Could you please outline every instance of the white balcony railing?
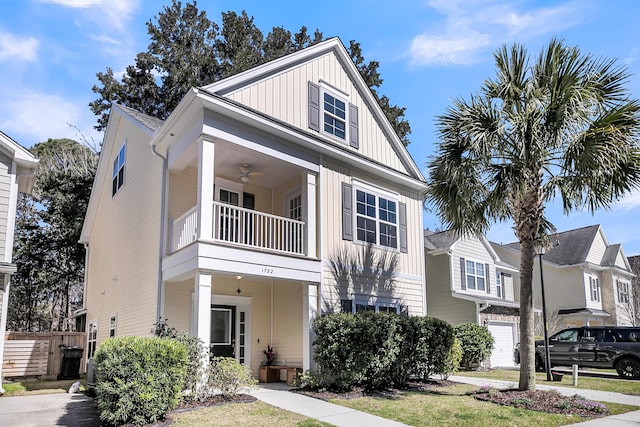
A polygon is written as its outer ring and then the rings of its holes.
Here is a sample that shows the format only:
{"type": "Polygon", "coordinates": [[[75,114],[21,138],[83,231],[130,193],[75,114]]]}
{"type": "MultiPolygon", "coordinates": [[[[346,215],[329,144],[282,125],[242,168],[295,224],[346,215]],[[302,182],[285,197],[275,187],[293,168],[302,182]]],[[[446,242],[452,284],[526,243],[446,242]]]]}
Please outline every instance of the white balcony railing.
{"type": "MultiPolygon", "coordinates": [[[[213,240],[228,243],[291,254],[305,255],[305,223],[300,221],[217,202],[213,202],[213,240]]],[[[174,252],[197,240],[197,207],[194,207],[180,217],[172,221],[171,231],[170,253],[174,252]]]]}

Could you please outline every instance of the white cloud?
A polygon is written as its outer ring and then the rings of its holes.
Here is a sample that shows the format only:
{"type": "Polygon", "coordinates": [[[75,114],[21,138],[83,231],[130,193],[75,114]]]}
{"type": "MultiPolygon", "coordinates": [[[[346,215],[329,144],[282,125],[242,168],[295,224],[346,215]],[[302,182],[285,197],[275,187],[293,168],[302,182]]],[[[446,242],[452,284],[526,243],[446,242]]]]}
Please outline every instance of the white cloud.
{"type": "Polygon", "coordinates": [[[626,210],[632,209],[640,207],[640,191],[636,191],[629,194],[615,204],[615,207],[626,210]]]}
{"type": "Polygon", "coordinates": [[[43,3],[47,3],[75,9],[83,9],[94,22],[101,24],[107,24],[116,29],[122,29],[126,27],[126,23],[130,20],[131,16],[139,6],[141,0],[39,0],[43,3]]]}
{"type": "Polygon", "coordinates": [[[7,32],[0,32],[0,61],[9,60],[16,60],[35,61],[37,58],[37,54],[39,43],[37,39],[33,37],[19,37],[7,32]]]}
{"type": "Polygon", "coordinates": [[[419,35],[412,40],[409,52],[412,64],[422,65],[467,64],[476,62],[480,53],[484,53],[486,49],[504,43],[512,43],[514,37],[526,38],[555,33],[578,23],[582,18],[585,8],[578,2],[571,1],[561,5],[527,10],[517,10],[518,4],[501,0],[432,0],[427,4],[443,16],[443,21],[419,35]]]}
{"type": "Polygon", "coordinates": [[[38,142],[45,141],[49,138],[66,138],[79,139],[78,130],[84,135],[88,139],[95,139],[98,135],[92,128],[92,124],[87,122],[86,106],[87,102],[79,102],[75,100],[67,100],[56,94],[49,94],[30,91],[20,91],[10,95],[3,93],[4,102],[0,104],[0,116],[5,120],[0,120],[0,128],[19,142],[28,147],[38,142]],[[71,125],[76,126],[79,130],[74,129],[71,125]]]}

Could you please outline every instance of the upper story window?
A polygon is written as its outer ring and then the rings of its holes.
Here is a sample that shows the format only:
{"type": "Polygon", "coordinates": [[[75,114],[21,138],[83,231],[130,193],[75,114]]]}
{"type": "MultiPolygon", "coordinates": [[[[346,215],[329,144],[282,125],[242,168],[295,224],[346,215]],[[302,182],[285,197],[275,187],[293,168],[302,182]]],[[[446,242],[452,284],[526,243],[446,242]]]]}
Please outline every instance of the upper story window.
{"type": "Polygon", "coordinates": [[[112,196],[114,196],[123,185],[125,178],[125,166],[126,148],[126,144],[127,143],[123,144],[113,162],[112,187],[112,196]]]}
{"type": "Polygon", "coordinates": [[[504,296],[503,282],[502,273],[498,272],[496,272],[496,293],[498,298],[503,298],[504,296]]]}
{"type": "Polygon", "coordinates": [[[358,106],[349,102],[348,95],[331,86],[325,82],[315,83],[309,80],[308,85],[308,125],[310,129],[329,135],[345,142],[351,147],[355,149],[359,149],[358,112],[358,106]]]}
{"type": "Polygon", "coordinates": [[[469,260],[466,260],[466,285],[467,289],[469,289],[485,291],[486,288],[485,283],[485,264],[469,260]]]}
{"type": "Polygon", "coordinates": [[[617,286],[617,290],[618,300],[619,303],[629,303],[629,283],[617,280],[616,282],[617,286]]]}
{"type": "Polygon", "coordinates": [[[356,189],[356,238],[360,241],[394,248],[398,248],[397,221],[397,202],[388,198],[360,189],[356,189]]]}
{"type": "Polygon", "coordinates": [[[600,302],[600,288],[599,279],[595,277],[589,277],[590,289],[590,293],[591,301],[600,302]]]}
{"type": "Polygon", "coordinates": [[[324,130],[324,131],[341,139],[346,139],[346,123],[347,117],[346,102],[335,96],[327,92],[323,92],[324,130]]]}

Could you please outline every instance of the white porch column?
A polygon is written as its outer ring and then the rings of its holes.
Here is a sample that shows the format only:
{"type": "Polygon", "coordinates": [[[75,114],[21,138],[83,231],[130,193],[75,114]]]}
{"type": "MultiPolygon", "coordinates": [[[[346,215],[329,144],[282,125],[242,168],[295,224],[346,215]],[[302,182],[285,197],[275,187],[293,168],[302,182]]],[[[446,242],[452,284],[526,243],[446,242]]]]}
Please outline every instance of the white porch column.
{"type": "Polygon", "coordinates": [[[318,314],[318,285],[314,283],[303,285],[303,337],[303,372],[316,368],[313,358],[312,344],[314,339],[314,335],[312,327],[314,320],[318,314]]]}
{"type": "Polygon", "coordinates": [[[215,175],[214,166],[214,151],[215,146],[214,142],[201,138],[198,142],[198,186],[197,190],[198,216],[197,231],[198,229],[198,238],[202,238],[209,239],[213,238],[213,212],[214,190],[214,179],[215,175]]]}
{"type": "Polygon", "coordinates": [[[197,272],[195,276],[195,296],[194,294],[195,303],[194,307],[195,313],[195,331],[192,331],[192,335],[196,336],[202,340],[208,353],[210,347],[211,303],[211,287],[212,275],[200,272],[197,272]]]}
{"type": "Polygon", "coordinates": [[[306,221],[306,226],[305,230],[306,234],[306,255],[310,257],[316,257],[316,249],[317,243],[316,239],[317,231],[316,225],[317,221],[316,193],[316,176],[313,174],[308,172],[303,174],[302,197],[303,202],[302,205],[303,212],[302,213],[306,221]]]}

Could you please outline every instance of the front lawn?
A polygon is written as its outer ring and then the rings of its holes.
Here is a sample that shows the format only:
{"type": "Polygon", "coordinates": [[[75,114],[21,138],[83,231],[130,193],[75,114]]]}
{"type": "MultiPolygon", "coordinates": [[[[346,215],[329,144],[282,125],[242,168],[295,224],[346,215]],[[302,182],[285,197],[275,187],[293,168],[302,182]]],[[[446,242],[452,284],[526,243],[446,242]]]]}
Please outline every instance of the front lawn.
{"type": "MultiPolygon", "coordinates": [[[[640,381],[634,381],[612,378],[614,379],[582,377],[579,375],[577,388],[615,392],[632,395],[640,395],[640,381]]],[[[512,382],[517,384],[519,380],[519,370],[497,369],[496,370],[463,372],[458,372],[454,375],[495,379],[512,382]]],[[[550,382],[546,381],[546,373],[539,371],[536,375],[536,383],[542,385],[546,385],[568,387],[573,387],[572,375],[564,375],[560,382],[550,382]]]]}
{"type": "MultiPolygon", "coordinates": [[[[463,426],[493,427],[497,425],[539,426],[558,426],[586,421],[586,419],[576,415],[552,414],[508,406],[503,406],[477,399],[465,394],[478,388],[471,385],[455,385],[453,386],[439,387],[424,391],[412,391],[391,395],[372,396],[354,399],[331,399],[332,403],[369,413],[417,427],[438,426],[463,426]]],[[[632,406],[605,403],[611,414],[616,414],[639,409],[632,406]]]]}
{"type": "Polygon", "coordinates": [[[172,426],[208,426],[233,427],[237,426],[254,427],[270,426],[287,427],[322,427],[331,425],[271,406],[259,401],[248,403],[229,404],[169,415],[173,420],[172,426]]]}

